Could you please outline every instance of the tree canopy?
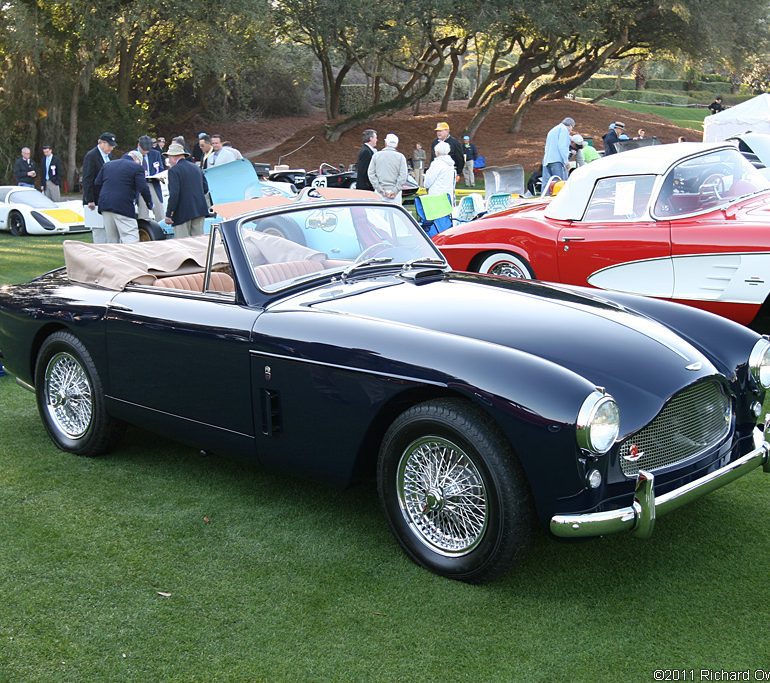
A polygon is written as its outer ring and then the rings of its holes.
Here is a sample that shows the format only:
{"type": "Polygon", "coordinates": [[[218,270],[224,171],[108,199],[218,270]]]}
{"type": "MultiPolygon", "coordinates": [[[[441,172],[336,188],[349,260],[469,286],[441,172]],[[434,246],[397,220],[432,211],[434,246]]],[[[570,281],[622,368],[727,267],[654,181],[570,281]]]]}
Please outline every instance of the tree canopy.
{"type": "Polygon", "coordinates": [[[202,117],[299,112],[312,73],[319,73],[330,140],[367,119],[415,106],[438,91],[444,110],[460,79],[471,85],[466,93],[474,113],[470,126],[473,133],[498,102],[515,104],[511,126],[514,131],[531,104],[540,99],[564,96],[599,71],[620,62],[637,63],[663,53],[707,60],[733,74],[753,72],[756,84],[766,82],[769,0],[536,0],[517,4],[506,0],[378,0],[222,0],[214,4],[200,0],[101,0],[9,0],[0,5],[0,18],[7,30],[0,36],[0,121],[6,132],[6,143],[0,150],[0,166],[7,172],[22,144],[37,148],[45,141],[66,152],[70,172],[103,129],[112,130],[124,141],[167,125],[184,126],[202,117]],[[353,84],[365,94],[357,111],[344,113],[342,92],[353,84]]]}

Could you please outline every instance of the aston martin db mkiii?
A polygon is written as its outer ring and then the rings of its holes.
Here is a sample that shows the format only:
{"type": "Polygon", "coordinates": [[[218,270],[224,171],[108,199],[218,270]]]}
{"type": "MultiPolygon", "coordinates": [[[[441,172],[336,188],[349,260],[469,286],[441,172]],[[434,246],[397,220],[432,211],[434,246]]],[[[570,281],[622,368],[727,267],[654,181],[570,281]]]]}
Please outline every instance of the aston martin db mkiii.
{"type": "Polygon", "coordinates": [[[268,466],[345,485],[368,472],[375,474],[385,516],[396,538],[411,559],[443,576],[470,582],[486,581],[513,566],[523,554],[535,520],[557,537],[573,538],[627,532],[649,537],[658,516],[767,464],[769,445],[757,424],[770,376],[770,342],[747,328],[697,309],[631,295],[454,272],[405,210],[361,191],[319,189],[315,199],[261,198],[217,209],[222,219],[207,236],[120,246],[64,242],[66,266],[21,285],[0,287],[0,346],[3,362],[22,385],[35,391],[43,425],[58,448],[80,455],[96,456],[116,448],[125,423],[157,431],[203,450],[240,455],[268,466]]]}

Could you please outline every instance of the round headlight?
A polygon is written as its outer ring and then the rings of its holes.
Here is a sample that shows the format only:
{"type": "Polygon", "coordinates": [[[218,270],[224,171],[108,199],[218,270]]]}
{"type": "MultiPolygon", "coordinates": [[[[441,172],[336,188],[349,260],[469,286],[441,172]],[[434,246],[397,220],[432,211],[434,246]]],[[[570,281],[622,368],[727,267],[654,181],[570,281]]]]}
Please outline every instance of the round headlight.
{"type": "Polygon", "coordinates": [[[764,337],[757,341],[754,346],[749,357],[749,367],[751,375],[755,382],[765,389],[770,388],[770,341],[764,337]]]}
{"type": "Polygon", "coordinates": [[[588,450],[596,454],[604,454],[610,449],[616,440],[619,432],[620,418],[619,409],[614,399],[609,395],[597,390],[591,393],[583,403],[578,414],[577,423],[577,440],[580,448],[588,450]]]}

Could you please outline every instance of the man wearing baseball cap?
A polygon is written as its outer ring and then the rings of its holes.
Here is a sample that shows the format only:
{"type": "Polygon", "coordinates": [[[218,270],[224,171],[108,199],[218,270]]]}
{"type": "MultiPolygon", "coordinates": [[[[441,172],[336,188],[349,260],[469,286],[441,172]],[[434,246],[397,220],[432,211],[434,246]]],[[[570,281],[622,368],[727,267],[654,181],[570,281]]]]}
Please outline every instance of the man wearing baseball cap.
{"type": "Polygon", "coordinates": [[[87,152],[84,158],[82,166],[82,181],[85,227],[91,229],[93,243],[105,243],[106,239],[103,220],[98,211],[99,188],[95,187],[95,180],[104,164],[111,160],[110,154],[117,145],[115,134],[108,132],[104,132],[98,137],[97,146],[87,152]]]}
{"type": "Polygon", "coordinates": [[[432,143],[431,148],[431,162],[436,158],[435,147],[438,142],[447,142],[450,147],[450,155],[454,163],[456,171],[456,175],[462,175],[465,163],[465,158],[463,148],[460,142],[451,136],[448,122],[440,122],[435,126],[436,138],[432,143]]]}

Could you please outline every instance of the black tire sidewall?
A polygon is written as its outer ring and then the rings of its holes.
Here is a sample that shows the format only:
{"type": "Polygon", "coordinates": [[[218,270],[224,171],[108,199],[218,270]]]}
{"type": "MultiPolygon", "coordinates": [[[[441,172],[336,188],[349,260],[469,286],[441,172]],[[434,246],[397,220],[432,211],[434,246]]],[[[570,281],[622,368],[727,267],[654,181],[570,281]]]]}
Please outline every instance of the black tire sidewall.
{"type": "Polygon", "coordinates": [[[9,229],[12,235],[19,237],[27,235],[26,226],[25,220],[22,214],[17,211],[12,211],[9,215],[8,223],[9,225],[9,229]],[[19,228],[13,228],[14,223],[14,219],[19,219],[19,228]]]}
{"type": "Polygon", "coordinates": [[[443,576],[473,583],[484,581],[497,575],[513,562],[516,548],[506,547],[512,541],[526,547],[528,536],[515,541],[508,526],[510,519],[522,511],[507,510],[503,492],[522,487],[520,482],[511,481],[516,475],[515,468],[500,466],[511,453],[504,453],[502,459],[487,451],[494,446],[485,439],[483,428],[476,435],[466,435],[450,420],[438,415],[429,416],[423,411],[411,409],[395,421],[383,441],[378,468],[378,488],[385,513],[392,530],[405,552],[417,563],[443,576]],[[481,543],[467,554],[459,556],[446,556],[426,545],[410,527],[399,503],[397,481],[399,461],[406,447],[415,440],[429,435],[445,438],[460,447],[472,461],[483,480],[487,498],[487,526],[481,543]]]}

